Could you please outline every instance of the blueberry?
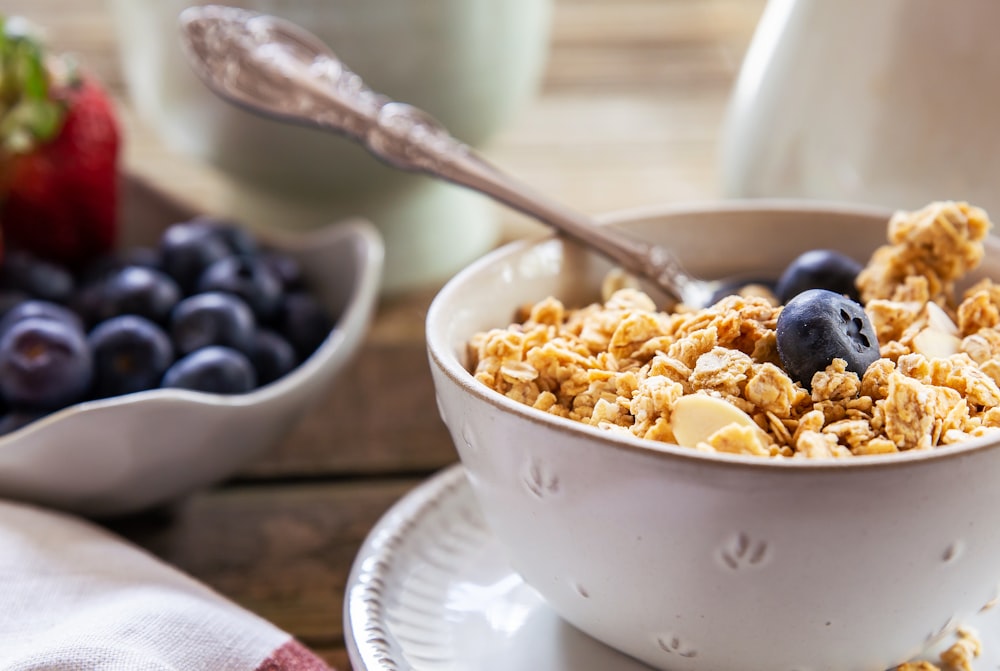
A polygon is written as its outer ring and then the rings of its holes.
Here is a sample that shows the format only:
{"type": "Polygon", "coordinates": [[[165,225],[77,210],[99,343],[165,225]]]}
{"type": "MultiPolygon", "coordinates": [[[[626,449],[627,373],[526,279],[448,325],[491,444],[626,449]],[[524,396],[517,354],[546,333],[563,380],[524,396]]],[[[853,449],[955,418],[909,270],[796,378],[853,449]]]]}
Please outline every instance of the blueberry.
{"type": "Polygon", "coordinates": [[[266,249],[261,251],[258,257],[262,263],[269,267],[282,283],[283,289],[287,292],[299,290],[304,287],[303,273],[299,263],[294,257],[276,250],[266,249]]]}
{"type": "Polygon", "coordinates": [[[837,251],[825,249],[806,251],[792,261],[786,268],[776,285],[775,293],[781,303],[787,303],[796,295],[809,289],[825,289],[847,296],[856,301],[860,301],[860,297],[854,281],[862,268],[860,263],[837,251]]]}
{"type": "Polygon", "coordinates": [[[7,331],[12,325],[24,319],[34,317],[51,319],[63,322],[80,331],[84,331],[84,323],[75,311],[60,304],[48,301],[33,299],[29,299],[10,308],[0,319],[0,335],[7,331]]]}
{"type": "Polygon", "coordinates": [[[286,295],[280,309],[279,331],[292,345],[301,360],[305,360],[319,347],[329,334],[333,326],[333,322],[325,310],[312,295],[302,292],[294,292],[286,295]]]}
{"type": "Polygon", "coordinates": [[[870,365],[879,358],[879,344],[873,328],[861,305],[839,293],[823,289],[812,289],[800,293],[785,305],[778,317],[776,330],[778,354],[787,373],[808,389],[815,373],[824,370],[836,357],[846,361],[848,370],[862,376],[870,365]]]}
{"type": "Polygon", "coordinates": [[[252,345],[256,324],[253,313],[245,301],[234,295],[221,292],[207,292],[188,297],[179,302],[173,310],[170,322],[170,334],[177,352],[182,355],[210,345],[220,345],[234,348],[243,352],[249,352],[252,345]]]}
{"type": "Polygon", "coordinates": [[[207,228],[213,236],[217,237],[224,242],[233,254],[251,256],[258,254],[258,244],[254,237],[246,228],[231,220],[204,215],[193,219],[187,223],[207,228]]]}
{"type": "Polygon", "coordinates": [[[254,369],[248,358],[242,353],[227,347],[209,346],[190,353],[176,361],[166,372],[162,381],[163,387],[181,388],[220,394],[237,394],[251,391],[256,385],[254,369]]]}
{"type": "Polygon", "coordinates": [[[173,362],[173,348],[169,338],[162,328],[148,319],[134,315],[123,315],[101,322],[91,331],[87,339],[94,358],[94,392],[97,397],[108,397],[136,392],[157,387],[166,371],[173,362]]]}
{"type": "Polygon", "coordinates": [[[231,246],[218,232],[214,226],[199,220],[193,220],[189,222],[174,224],[166,230],[160,240],[159,251],[163,270],[173,277],[184,292],[189,293],[195,291],[198,280],[205,268],[216,261],[234,254],[231,246]]]}
{"type": "Polygon", "coordinates": [[[0,266],[0,288],[24,292],[36,298],[64,304],[69,301],[75,289],[75,281],[71,273],[60,265],[41,259],[28,252],[19,250],[7,250],[4,255],[3,262],[0,266]]]}
{"type": "Polygon", "coordinates": [[[267,384],[283,376],[292,370],[297,365],[297,357],[294,349],[288,341],[277,333],[268,329],[260,329],[256,334],[250,353],[250,359],[256,371],[259,385],[267,384]]]}
{"type": "Polygon", "coordinates": [[[70,301],[69,306],[82,320],[87,330],[91,328],[105,318],[105,284],[101,282],[92,282],[79,287],[70,301]]]}
{"type": "Polygon", "coordinates": [[[12,408],[56,409],[81,400],[89,389],[92,376],[92,357],[83,332],[62,321],[41,317],[28,317],[12,325],[0,338],[0,392],[12,408]]]}
{"type": "Polygon", "coordinates": [[[215,262],[204,271],[199,280],[197,288],[199,292],[219,291],[231,293],[243,299],[251,308],[259,321],[268,321],[275,315],[283,294],[281,281],[271,268],[254,257],[242,256],[231,256],[215,262]]]}
{"type": "Polygon", "coordinates": [[[107,277],[103,284],[101,318],[105,319],[124,314],[131,314],[141,316],[161,324],[166,323],[173,308],[181,299],[181,289],[171,277],[162,271],[142,266],[128,266],[107,277]]]}
{"type": "Polygon", "coordinates": [[[158,249],[150,247],[139,246],[125,249],[104,255],[90,262],[83,271],[80,278],[80,284],[84,285],[105,280],[109,276],[129,266],[136,266],[161,270],[161,261],[158,249]]]}

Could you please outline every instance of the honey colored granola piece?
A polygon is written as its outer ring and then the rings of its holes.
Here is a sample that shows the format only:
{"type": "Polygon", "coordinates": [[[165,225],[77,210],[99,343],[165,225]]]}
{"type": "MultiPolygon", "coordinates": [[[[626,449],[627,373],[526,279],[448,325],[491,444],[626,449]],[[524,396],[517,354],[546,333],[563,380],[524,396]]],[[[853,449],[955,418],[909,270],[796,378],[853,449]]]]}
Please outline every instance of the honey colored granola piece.
{"type": "Polygon", "coordinates": [[[857,454],[857,450],[864,445],[869,445],[875,437],[868,420],[852,419],[844,419],[826,425],[823,429],[823,433],[827,433],[836,436],[837,442],[848,447],[853,453],[857,454]]]}
{"type": "Polygon", "coordinates": [[[659,417],[650,427],[640,434],[633,432],[641,438],[667,443],[672,443],[676,444],[676,440],[672,432],[669,422],[664,417],[659,417]]]}
{"type": "Polygon", "coordinates": [[[521,382],[530,382],[538,378],[539,373],[535,368],[526,362],[515,360],[501,362],[500,374],[506,381],[514,383],[521,382]]]}
{"type": "Polygon", "coordinates": [[[531,307],[526,322],[534,324],[542,324],[552,326],[559,326],[564,322],[566,310],[562,302],[553,297],[549,297],[537,303],[531,307]]]}
{"type": "Polygon", "coordinates": [[[885,435],[902,450],[919,449],[929,449],[931,445],[931,433],[934,422],[934,416],[925,410],[932,400],[932,393],[925,384],[896,372],[890,377],[887,398],[881,402],[885,419],[885,435]]]}
{"type": "Polygon", "coordinates": [[[932,291],[928,278],[924,276],[919,276],[911,275],[904,278],[901,284],[897,285],[892,295],[892,301],[900,303],[914,303],[920,305],[928,303],[936,295],[932,291]]]}
{"type": "Polygon", "coordinates": [[[796,385],[782,369],[771,363],[763,363],[753,367],[753,371],[744,388],[744,397],[753,404],[767,412],[775,415],[779,418],[786,418],[791,416],[793,408],[802,404],[804,400],[808,399],[808,394],[800,385],[796,385]]]}
{"type": "Polygon", "coordinates": [[[1000,386],[970,358],[962,353],[945,359],[936,359],[930,363],[930,380],[932,384],[953,389],[960,393],[967,401],[971,405],[987,408],[1000,405],[1000,386]]]}
{"type": "Polygon", "coordinates": [[[895,443],[885,438],[878,437],[866,443],[860,445],[852,449],[853,454],[858,456],[865,455],[890,454],[900,452],[895,443]]]}
{"type": "Polygon", "coordinates": [[[958,325],[961,333],[966,334],[974,333],[982,329],[991,329],[1000,325],[1000,307],[992,299],[991,293],[985,289],[973,293],[963,300],[957,309],[958,325]]]}
{"type": "Polygon", "coordinates": [[[812,431],[804,431],[798,435],[795,445],[795,456],[804,458],[815,459],[846,457],[852,456],[848,449],[840,445],[835,435],[812,431]]]}
{"type": "Polygon", "coordinates": [[[700,389],[713,391],[717,391],[726,396],[739,397],[742,393],[742,388],[752,368],[753,363],[749,356],[738,350],[721,347],[715,347],[710,351],[703,354],[698,358],[689,380],[692,388],[696,390],[700,389]]]}
{"type": "Polygon", "coordinates": [[[892,361],[884,358],[877,361],[869,367],[862,378],[860,393],[873,399],[878,400],[886,398],[888,394],[889,382],[892,374],[895,370],[896,364],[892,361]]]}
{"type": "Polygon", "coordinates": [[[893,671],[942,671],[939,667],[927,661],[923,661],[908,662],[896,667],[893,671]]]}
{"type": "Polygon", "coordinates": [[[671,407],[684,393],[684,389],[681,384],[665,376],[659,375],[653,375],[638,380],[638,386],[632,394],[628,408],[634,419],[635,434],[643,436],[658,420],[669,416],[671,407]]]}
{"type": "Polygon", "coordinates": [[[718,345],[718,332],[713,326],[704,329],[700,329],[676,341],[666,353],[668,357],[679,361],[689,368],[693,369],[699,357],[706,352],[710,351],[718,345]]]}
{"type": "Polygon", "coordinates": [[[920,319],[922,304],[918,302],[901,302],[884,299],[875,299],[865,304],[865,311],[874,329],[879,342],[883,344],[901,339],[904,333],[920,319]]]}
{"type": "Polygon", "coordinates": [[[982,652],[982,648],[980,640],[972,631],[965,628],[960,628],[957,632],[958,640],[940,654],[940,660],[947,671],[973,671],[972,661],[980,656],[982,652]]]}
{"type": "Polygon", "coordinates": [[[967,354],[977,363],[981,365],[991,359],[1000,359],[1000,330],[992,329],[981,329],[977,332],[964,337],[961,344],[960,351],[967,354]]]}
{"type": "Polygon", "coordinates": [[[857,397],[861,388],[861,383],[857,374],[847,370],[847,363],[843,359],[835,358],[825,370],[817,372],[812,378],[812,398],[815,403],[823,401],[841,401],[857,397]]]}
{"type": "Polygon", "coordinates": [[[600,397],[595,403],[588,423],[594,426],[614,425],[627,427],[633,424],[632,417],[629,413],[624,412],[616,400],[611,400],[605,397],[600,397]]]}
{"type": "Polygon", "coordinates": [[[945,201],[932,203],[917,211],[895,213],[889,221],[888,244],[877,249],[856,280],[864,303],[877,299],[894,299],[899,287],[904,286],[909,277],[926,277],[931,297],[948,293],[954,281],[979,264],[984,253],[982,242],[992,226],[984,210],[962,202],[945,201]]]}
{"type": "Polygon", "coordinates": [[[658,354],[650,361],[647,372],[650,377],[661,376],[666,377],[675,382],[682,384],[686,394],[690,392],[689,380],[692,372],[691,368],[686,365],[681,361],[665,354],[658,354]]]}
{"type": "MultiPolygon", "coordinates": [[[[643,311],[637,311],[628,314],[622,319],[612,335],[608,345],[608,352],[618,359],[630,358],[639,351],[648,340],[662,333],[661,323],[655,314],[643,311]]],[[[652,356],[655,352],[651,352],[648,356],[652,356]]]]}
{"type": "Polygon", "coordinates": [[[771,452],[767,446],[768,443],[756,426],[744,425],[733,423],[722,427],[710,435],[696,446],[703,448],[707,446],[718,452],[736,454],[745,454],[755,456],[770,456],[771,452]]]}

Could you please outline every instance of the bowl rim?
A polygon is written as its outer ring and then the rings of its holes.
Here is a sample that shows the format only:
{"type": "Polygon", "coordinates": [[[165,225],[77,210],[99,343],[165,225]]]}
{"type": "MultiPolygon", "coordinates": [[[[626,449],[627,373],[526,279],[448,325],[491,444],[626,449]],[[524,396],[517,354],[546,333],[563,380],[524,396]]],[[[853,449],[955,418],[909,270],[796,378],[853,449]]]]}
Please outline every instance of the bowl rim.
{"type": "MultiPolygon", "coordinates": [[[[671,461],[677,460],[707,466],[795,473],[814,473],[818,471],[863,470],[904,467],[966,456],[971,453],[1000,448],[1000,440],[986,436],[924,450],[911,450],[889,454],[861,455],[850,458],[826,458],[798,459],[723,453],[708,453],[670,443],[664,443],[604,429],[547,413],[513,400],[479,383],[452,352],[445,336],[450,302],[464,283],[502,260],[515,257],[543,244],[580,245],[553,232],[509,242],[476,260],[454,275],[436,294],[429,307],[426,318],[426,340],[430,362],[455,385],[478,400],[533,424],[577,438],[596,440],[604,448],[642,454],[658,460],[671,461]]],[[[805,215],[816,214],[887,218],[896,210],[870,204],[778,198],[762,198],[656,204],[614,211],[595,217],[598,225],[622,225],[649,219],[695,215],[706,216],[713,213],[754,214],[800,212],[805,215]]]]}
{"type": "Polygon", "coordinates": [[[353,218],[335,222],[316,230],[301,233],[267,236],[268,242],[283,250],[293,252],[319,245],[326,246],[355,243],[351,254],[358,258],[358,271],[353,277],[351,287],[344,300],[344,308],[330,332],[316,350],[293,370],[280,378],[243,394],[222,394],[175,388],[158,388],[116,396],[83,401],[40,416],[23,426],[0,437],[0,450],[20,441],[29,435],[48,430],[50,426],[80,415],[103,412],[115,408],[133,405],[152,405],[165,402],[207,407],[242,408],[260,406],[290,394],[333,360],[346,355],[342,348],[350,333],[364,328],[371,316],[377,298],[384,258],[384,244],[380,234],[373,224],[364,219],[353,218]]]}

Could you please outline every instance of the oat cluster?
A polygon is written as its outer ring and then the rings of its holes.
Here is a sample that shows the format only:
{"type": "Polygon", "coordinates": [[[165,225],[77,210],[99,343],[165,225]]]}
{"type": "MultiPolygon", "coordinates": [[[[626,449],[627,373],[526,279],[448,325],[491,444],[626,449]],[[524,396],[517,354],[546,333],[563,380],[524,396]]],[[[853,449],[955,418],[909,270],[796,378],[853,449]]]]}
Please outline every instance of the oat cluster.
{"type": "Polygon", "coordinates": [[[959,628],[956,633],[956,641],[939,655],[940,666],[925,660],[904,663],[891,671],[974,671],[972,662],[982,654],[982,645],[978,637],[973,631],[963,628],[959,628]]]}
{"type": "Polygon", "coordinates": [[[879,337],[881,357],[860,378],[839,359],[813,377],[810,392],[783,372],[776,344],[777,300],[757,288],[700,310],[658,311],[650,297],[635,288],[617,288],[602,302],[571,310],[552,296],[524,309],[510,326],[477,334],[469,343],[469,362],[476,379],[507,397],[549,413],[645,439],[674,443],[673,414],[677,399],[700,393],[724,400],[743,411],[752,422],[727,424],[689,446],[693,449],[777,457],[824,458],[930,449],[1000,430],[1000,285],[985,279],[956,297],[955,283],[981,262],[990,222],[984,211],[965,203],[937,202],[917,211],[896,213],[888,223],[888,243],[876,250],[857,281],[867,313],[879,337]]]}

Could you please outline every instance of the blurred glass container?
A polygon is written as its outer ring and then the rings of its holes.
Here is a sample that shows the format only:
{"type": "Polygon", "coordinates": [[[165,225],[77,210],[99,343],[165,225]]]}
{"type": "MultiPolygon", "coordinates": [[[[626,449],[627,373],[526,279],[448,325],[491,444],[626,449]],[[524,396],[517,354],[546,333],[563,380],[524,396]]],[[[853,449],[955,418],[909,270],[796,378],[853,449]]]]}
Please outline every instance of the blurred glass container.
{"type": "Polygon", "coordinates": [[[995,38],[1000,21],[1000,3],[995,0],[876,0],[770,0],[759,22],[736,84],[722,132],[720,167],[724,193],[731,197],[787,196],[860,202],[913,209],[935,199],[968,200],[1000,215],[1000,118],[995,111],[1000,100],[1000,41],[995,38]]]}
{"type": "MultiPolygon", "coordinates": [[[[136,112],[170,147],[212,163],[233,179],[230,214],[256,228],[309,229],[346,216],[360,215],[373,221],[386,240],[384,291],[391,293],[437,283],[492,247],[499,236],[496,206],[484,197],[446,183],[389,168],[350,141],[328,133],[262,119],[219,100],[194,76],[181,51],[176,17],[187,6],[212,3],[191,0],[109,0],[117,23],[123,69],[136,112]]],[[[548,55],[551,0],[233,0],[227,4],[286,18],[313,31],[374,90],[427,110],[462,141],[475,146],[487,141],[536,94],[548,55]]]]}

